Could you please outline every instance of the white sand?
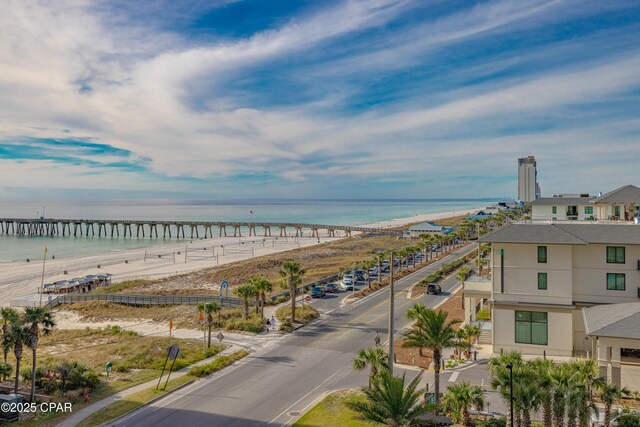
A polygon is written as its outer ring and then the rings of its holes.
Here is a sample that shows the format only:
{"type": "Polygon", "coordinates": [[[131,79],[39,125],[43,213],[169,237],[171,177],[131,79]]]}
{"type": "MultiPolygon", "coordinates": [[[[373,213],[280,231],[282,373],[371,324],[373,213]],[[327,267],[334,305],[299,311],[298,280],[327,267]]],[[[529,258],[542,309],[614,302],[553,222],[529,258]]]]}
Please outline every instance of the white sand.
{"type": "Polygon", "coordinates": [[[442,213],[435,213],[418,215],[406,218],[398,218],[390,220],[359,225],[363,227],[386,228],[399,227],[408,224],[430,221],[435,221],[439,219],[454,217],[465,215],[471,215],[476,211],[483,208],[481,207],[476,209],[453,211],[442,213]]]}
{"type": "MultiPolygon", "coordinates": [[[[44,281],[46,283],[94,274],[111,273],[113,283],[133,279],[149,279],[166,277],[185,273],[260,256],[318,244],[318,238],[311,238],[308,230],[306,236],[297,239],[289,237],[284,242],[282,237],[277,239],[268,237],[219,237],[155,246],[147,248],[137,248],[83,257],[65,258],[46,261],[44,281]],[[187,259],[185,263],[185,246],[188,247],[187,259]],[[225,247],[225,254],[223,257],[221,245],[225,247]]],[[[42,279],[42,262],[12,262],[0,264],[0,306],[13,305],[17,306],[24,305],[26,300],[37,304],[39,298],[36,294],[42,279]]],[[[409,218],[401,218],[369,224],[361,224],[366,227],[384,228],[397,227],[407,224],[463,215],[470,211],[454,211],[450,212],[420,215],[409,218]]],[[[343,237],[329,238],[321,234],[321,242],[333,241],[343,237]]],[[[42,300],[48,300],[46,294],[42,300]]]]}

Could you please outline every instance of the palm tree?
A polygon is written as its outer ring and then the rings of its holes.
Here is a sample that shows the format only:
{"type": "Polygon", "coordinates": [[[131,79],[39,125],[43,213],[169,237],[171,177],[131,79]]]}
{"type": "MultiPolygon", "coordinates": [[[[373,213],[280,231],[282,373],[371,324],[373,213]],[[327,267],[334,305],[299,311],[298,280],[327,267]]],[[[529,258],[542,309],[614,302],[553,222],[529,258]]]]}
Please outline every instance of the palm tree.
{"type": "Polygon", "coordinates": [[[470,426],[469,408],[474,407],[480,410],[484,407],[484,392],[480,386],[472,386],[468,381],[463,383],[451,385],[444,394],[442,399],[443,409],[446,412],[451,412],[453,415],[454,422],[458,422],[465,426],[470,426]]]}
{"type": "MultiPolygon", "coordinates": [[[[5,337],[8,333],[10,329],[10,325],[15,322],[19,321],[19,316],[18,312],[14,309],[9,307],[2,307],[0,310],[0,320],[3,322],[2,327],[2,334],[3,344],[5,341],[5,337]]],[[[11,347],[3,345],[3,362],[7,363],[8,354],[11,347]]],[[[6,380],[8,374],[2,374],[2,380],[6,380]]]]}
{"type": "MultiPolygon", "coordinates": [[[[212,302],[198,304],[198,310],[202,313],[206,314],[206,318],[208,329],[208,346],[210,349],[211,343],[211,333],[213,322],[213,313],[218,313],[219,314],[221,310],[221,306],[216,302],[212,301],[212,302]]],[[[218,317],[218,323],[220,323],[220,319],[218,317]]]]}
{"type": "Polygon", "coordinates": [[[418,404],[422,393],[417,388],[421,375],[416,376],[405,389],[405,374],[401,377],[395,377],[388,371],[383,371],[371,388],[363,389],[366,398],[366,402],[356,401],[346,402],[349,407],[362,415],[365,420],[384,424],[390,427],[419,426],[418,418],[428,412],[425,406],[418,404]]]}
{"type": "Polygon", "coordinates": [[[472,348],[474,340],[481,336],[482,331],[480,327],[473,325],[467,324],[459,330],[461,338],[464,340],[468,349],[472,348]]]}
{"type": "Polygon", "coordinates": [[[30,330],[30,337],[28,345],[32,348],[32,371],[30,401],[34,403],[35,391],[37,360],[37,352],[39,337],[41,333],[44,335],[49,335],[55,326],[52,314],[48,309],[41,307],[26,307],[24,315],[25,319],[25,326],[30,330]]]}
{"type": "Polygon", "coordinates": [[[407,319],[416,321],[411,329],[404,334],[406,338],[403,345],[409,347],[427,348],[431,350],[433,354],[434,380],[434,386],[436,403],[439,404],[440,400],[439,391],[440,367],[442,355],[442,351],[446,348],[454,346],[456,342],[456,334],[454,326],[461,322],[456,319],[447,322],[448,313],[445,311],[436,311],[427,308],[422,304],[416,304],[407,311],[407,319]]]}
{"type": "Polygon", "coordinates": [[[592,386],[593,382],[598,376],[598,365],[595,359],[574,359],[569,366],[576,381],[585,386],[590,397],[592,393],[592,386]]]}
{"type": "Polygon", "coordinates": [[[378,283],[381,284],[382,282],[382,263],[385,258],[385,253],[379,253],[375,255],[375,257],[378,267],[378,271],[377,269],[378,275],[378,283]]]}
{"type": "Polygon", "coordinates": [[[31,332],[29,327],[20,322],[13,322],[10,326],[6,339],[7,345],[13,348],[14,353],[16,360],[16,370],[15,379],[14,394],[18,393],[20,365],[23,354],[24,345],[30,345],[31,332]]]}
{"type": "Polygon", "coordinates": [[[388,360],[388,356],[384,349],[377,347],[367,348],[359,351],[358,357],[353,360],[353,366],[354,370],[359,371],[364,369],[368,366],[370,367],[369,384],[370,389],[372,381],[376,379],[381,371],[389,369],[388,360]]]}
{"type": "Polygon", "coordinates": [[[372,259],[368,259],[361,262],[361,268],[365,270],[367,274],[367,282],[368,288],[371,288],[371,276],[370,271],[376,264],[376,260],[372,259]]]}
{"type": "Polygon", "coordinates": [[[249,298],[255,297],[258,292],[254,286],[249,284],[241,286],[235,288],[236,294],[244,300],[244,318],[248,320],[249,312],[249,301],[248,303],[249,298]]]}
{"type": "Polygon", "coordinates": [[[305,270],[301,268],[300,264],[298,262],[290,261],[285,261],[282,267],[280,274],[282,278],[282,282],[285,287],[288,285],[291,298],[291,318],[292,322],[295,321],[295,316],[296,302],[295,300],[297,287],[302,283],[302,279],[305,274],[305,270]]]}
{"type": "Polygon", "coordinates": [[[536,359],[530,362],[532,368],[534,369],[536,378],[536,384],[541,394],[543,413],[543,423],[544,427],[552,427],[552,406],[553,384],[551,373],[555,368],[554,362],[550,360],[540,359],[536,359]]]}
{"type": "Polygon", "coordinates": [[[250,284],[257,290],[259,295],[262,302],[261,307],[261,317],[264,317],[264,308],[266,301],[266,293],[273,291],[273,286],[271,282],[264,278],[260,277],[255,277],[250,280],[250,284]]]}
{"type": "Polygon", "coordinates": [[[551,373],[551,378],[553,386],[552,400],[553,422],[554,427],[564,427],[565,421],[565,411],[567,403],[567,397],[572,385],[572,373],[566,364],[562,364],[556,366],[551,373]]]}
{"type": "Polygon", "coordinates": [[[524,364],[515,369],[514,376],[514,399],[518,412],[518,419],[524,427],[531,427],[531,412],[538,410],[542,403],[542,393],[535,383],[535,373],[530,364],[524,364]]]}
{"type": "Polygon", "coordinates": [[[627,388],[623,387],[622,388],[612,383],[608,383],[606,379],[601,377],[594,381],[594,386],[598,391],[602,402],[604,403],[605,407],[604,426],[609,427],[611,420],[611,407],[616,400],[630,394],[630,392],[627,388]]]}
{"type": "Polygon", "coordinates": [[[514,351],[509,351],[491,359],[488,364],[491,375],[491,387],[498,390],[503,398],[507,403],[507,411],[506,418],[508,427],[513,427],[510,422],[511,408],[509,404],[511,392],[510,372],[506,365],[512,364],[514,384],[517,380],[518,367],[524,363],[522,359],[521,353],[514,351]]]}
{"type": "Polygon", "coordinates": [[[572,382],[566,401],[567,409],[567,427],[577,427],[577,419],[581,410],[586,404],[589,399],[586,385],[576,382],[572,382]]]}
{"type": "Polygon", "coordinates": [[[457,275],[457,279],[464,284],[465,281],[468,277],[471,271],[471,269],[467,266],[462,266],[458,271],[457,275]]]}

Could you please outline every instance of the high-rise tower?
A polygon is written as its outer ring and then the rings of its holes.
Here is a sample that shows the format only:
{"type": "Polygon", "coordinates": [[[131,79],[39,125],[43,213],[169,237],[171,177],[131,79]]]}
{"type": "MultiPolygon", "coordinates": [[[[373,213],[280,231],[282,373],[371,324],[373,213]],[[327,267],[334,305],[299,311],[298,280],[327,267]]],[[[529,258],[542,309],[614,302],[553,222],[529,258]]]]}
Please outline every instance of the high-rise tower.
{"type": "Polygon", "coordinates": [[[518,200],[525,202],[530,202],[540,197],[540,189],[537,180],[537,176],[536,161],[534,156],[523,157],[518,159],[518,200]]]}

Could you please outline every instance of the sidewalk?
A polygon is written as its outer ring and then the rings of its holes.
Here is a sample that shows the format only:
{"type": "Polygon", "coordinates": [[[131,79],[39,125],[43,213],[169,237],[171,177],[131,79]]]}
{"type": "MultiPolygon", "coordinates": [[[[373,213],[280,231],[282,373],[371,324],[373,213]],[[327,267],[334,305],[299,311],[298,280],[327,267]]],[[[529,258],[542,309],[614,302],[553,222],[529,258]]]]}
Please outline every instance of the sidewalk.
{"type": "MultiPolygon", "coordinates": [[[[96,402],[75,413],[70,417],[58,425],[58,427],[73,427],[92,414],[102,409],[119,400],[143,390],[156,387],[159,379],[155,379],[121,391],[96,402]]],[[[222,355],[230,354],[241,349],[240,347],[232,344],[230,347],[212,357],[200,361],[194,364],[172,373],[171,378],[173,379],[181,377],[187,374],[191,367],[206,364],[212,361],[222,355]]]]}

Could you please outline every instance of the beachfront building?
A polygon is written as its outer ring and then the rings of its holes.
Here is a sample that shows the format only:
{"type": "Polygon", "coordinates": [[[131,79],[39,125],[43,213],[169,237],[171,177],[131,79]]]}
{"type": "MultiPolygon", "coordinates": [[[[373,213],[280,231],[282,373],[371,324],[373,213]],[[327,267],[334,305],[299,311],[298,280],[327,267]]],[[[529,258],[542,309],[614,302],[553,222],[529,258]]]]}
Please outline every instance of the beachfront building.
{"type": "Polygon", "coordinates": [[[444,235],[449,234],[452,230],[452,228],[439,225],[432,222],[426,222],[409,227],[409,237],[420,237],[421,234],[434,235],[444,235]]]}
{"type": "Polygon", "coordinates": [[[592,353],[596,347],[593,341],[596,337],[586,330],[582,309],[606,304],[640,303],[640,225],[624,222],[602,224],[585,222],[521,223],[511,224],[483,236],[479,242],[491,243],[491,285],[489,301],[492,314],[492,343],[494,352],[516,350],[528,355],[556,357],[571,357],[575,355],[592,353]]]}
{"type": "Polygon", "coordinates": [[[594,211],[598,218],[603,219],[613,220],[632,221],[636,218],[640,217],[640,188],[634,185],[626,185],[609,192],[592,200],[594,211]]]}
{"type": "Polygon", "coordinates": [[[537,174],[536,161],[534,156],[523,157],[518,159],[518,199],[523,202],[530,202],[540,197],[540,189],[537,180],[537,174]]]}
{"type": "Polygon", "coordinates": [[[563,195],[562,194],[551,197],[540,198],[531,202],[532,212],[532,220],[598,220],[597,210],[591,202],[591,197],[587,194],[563,195]]]}

